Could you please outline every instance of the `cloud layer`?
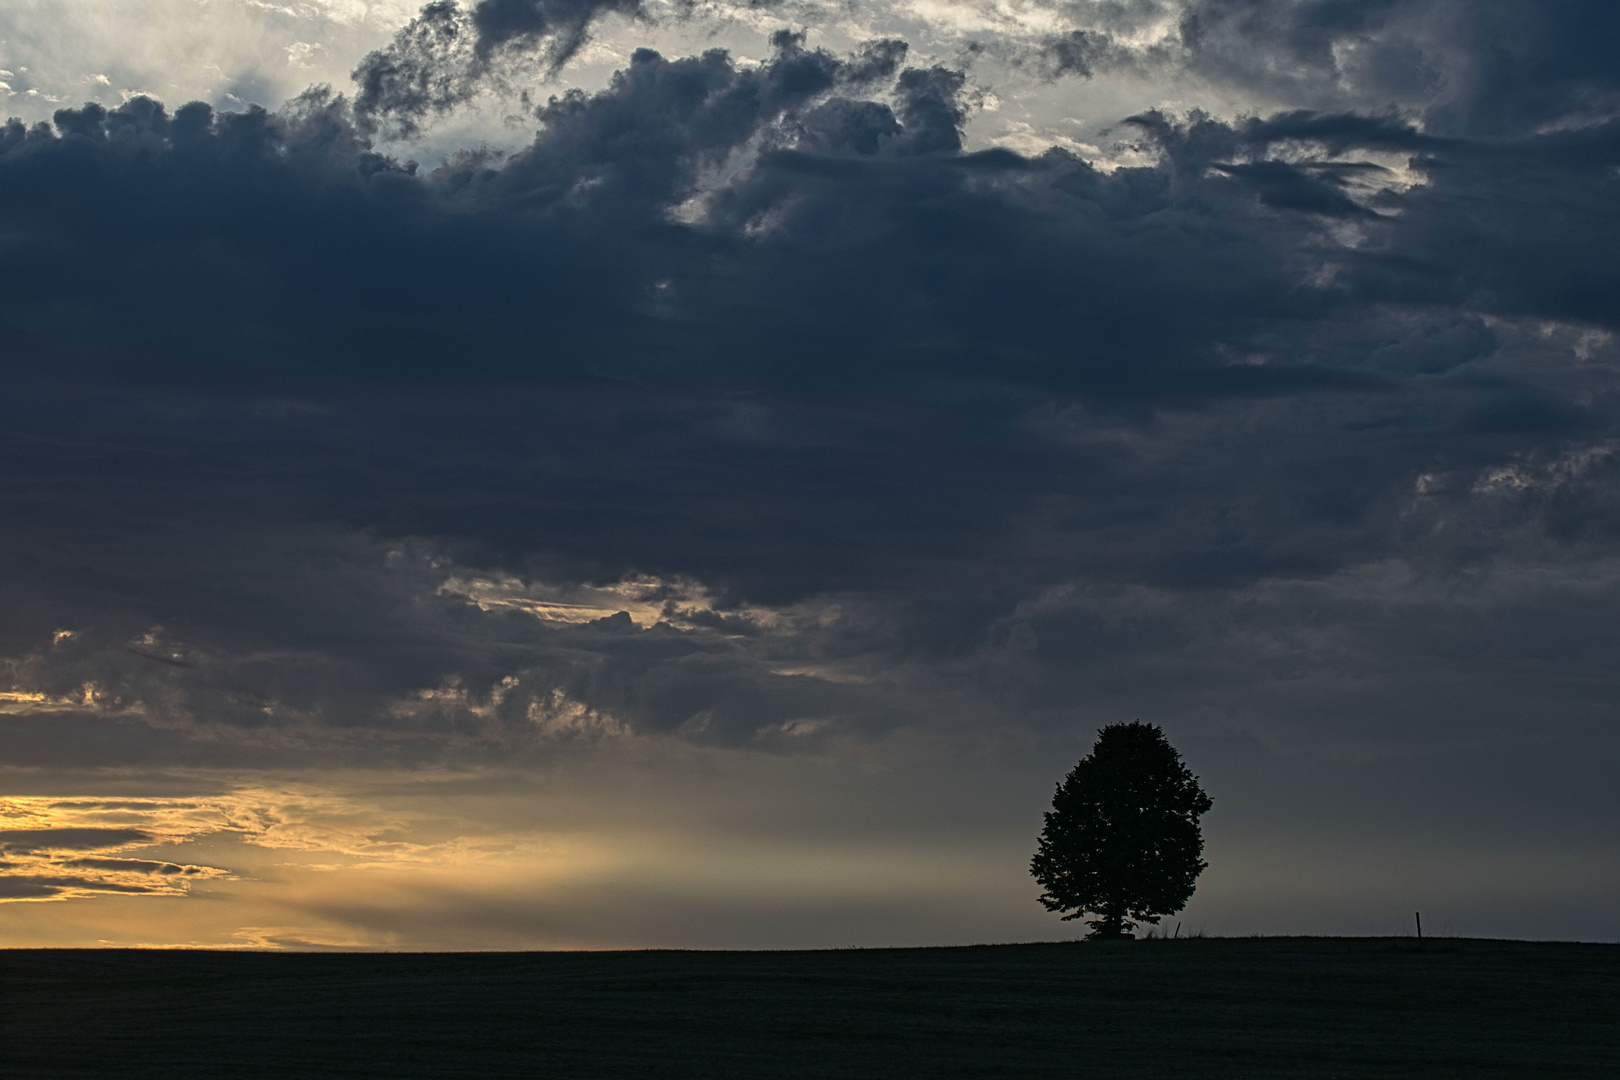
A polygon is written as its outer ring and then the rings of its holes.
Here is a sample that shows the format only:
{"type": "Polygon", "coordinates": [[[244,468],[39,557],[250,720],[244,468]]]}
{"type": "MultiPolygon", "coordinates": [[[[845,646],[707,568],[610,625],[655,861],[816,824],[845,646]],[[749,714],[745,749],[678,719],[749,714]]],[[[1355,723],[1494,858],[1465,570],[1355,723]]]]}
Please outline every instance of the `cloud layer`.
{"type": "MultiPolygon", "coordinates": [[[[275,111],[130,99],[0,131],[0,322],[9,391],[4,402],[0,748],[12,764],[51,769],[503,765],[645,739],[769,754],[858,758],[913,732],[978,750],[1027,740],[1062,745],[1106,721],[1137,716],[1280,763],[1472,760],[1481,779],[1513,759],[1538,762],[1497,797],[1523,809],[1565,782],[1580,814],[1611,816],[1569,760],[1614,758],[1611,609],[1618,530],[1615,268],[1620,145],[1607,9],[1577,4],[1153,4],[1053,10],[1060,26],[1009,34],[996,62],[1044,78],[1196,80],[1278,106],[1243,116],[1144,102],[1094,154],[975,145],[968,133],[1000,91],[889,36],[836,52],[782,30],[761,63],[718,49],[679,57],[639,49],[602,89],[557,91],[531,110],[535,139],[512,153],[474,148],[422,167],[393,143],[502,75],[496,60],[557,66],[576,54],[605,6],[433,5],[358,68],[353,99],[318,87],[275,111]]],[[[176,876],[126,841],[48,854],[60,874],[176,876]]],[[[1483,780],[1432,789],[1498,830],[1483,780]]]]}

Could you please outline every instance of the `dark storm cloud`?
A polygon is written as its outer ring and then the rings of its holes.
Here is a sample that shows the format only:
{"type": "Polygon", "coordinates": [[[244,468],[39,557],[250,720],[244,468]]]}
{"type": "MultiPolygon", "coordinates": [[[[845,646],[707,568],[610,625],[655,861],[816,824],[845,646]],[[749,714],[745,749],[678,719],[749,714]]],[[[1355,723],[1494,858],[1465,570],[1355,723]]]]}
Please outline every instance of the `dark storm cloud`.
{"type": "Polygon", "coordinates": [[[61,865],[78,868],[169,875],[195,873],[197,868],[190,868],[171,863],[145,860],[104,858],[75,858],[61,861],[61,865]]]}
{"type": "Polygon", "coordinates": [[[28,877],[21,877],[8,874],[0,878],[0,899],[11,900],[30,900],[51,898],[65,891],[63,886],[46,881],[41,881],[28,877]]]}
{"type": "Polygon", "coordinates": [[[555,37],[552,47],[554,62],[560,62],[572,56],[584,44],[591,21],[607,12],[631,15],[644,14],[640,0],[480,0],[471,11],[471,21],[478,34],[477,49],[486,55],[498,48],[512,44],[532,44],[545,37],[555,37]]]}
{"type": "Polygon", "coordinates": [[[1519,0],[1193,0],[1180,11],[1179,39],[1196,71],[1302,101],[1354,100],[1375,108],[1397,104],[1421,110],[1431,130],[1488,135],[1523,133],[1570,118],[1602,119],[1620,108],[1620,70],[1612,60],[1620,43],[1620,11],[1601,0],[1553,0],[1541,4],[1519,0]]]}
{"type": "Polygon", "coordinates": [[[1165,62],[1162,50],[1137,50],[1121,44],[1105,30],[1073,30],[1066,33],[1049,36],[1041,46],[1041,55],[1049,74],[1055,77],[1068,76],[1087,78],[1100,71],[1140,66],[1147,61],[1165,62]]]}
{"type": "MultiPolygon", "coordinates": [[[[87,758],[145,728],[228,733],[268,761],[311,733],[403,759],[447,745],[504,753],[530,736],[594,738],[623,728],[782,748],[912,723],[1060,722],[1076,673],[1118,651],[1121,671],[1172,686],[1130,642],[1184,643],[1186,695],[1233,684],[1265,636],[1204,598],[1245,597],[1283,626],[1303,611],[1262,592],[1267,581],[1336,581],[1333,604],[1359,604],[1354,568],[1404,559],[1426,583],[1532,549],[1551,561],[1610,558],[1619,537],[1613,371],[1616,126],[1426,129],[1395,112],[1290,112],[1238,122],[1144,113],[1131,122],[1142,164],[1105,171],[1057,149],[1036,157],[963,146],[972,92],[961,72],[905,64],[896,41],[836,57],[784,32],[764,65],[640,51],[601,93],[563,93],[539,108],[536,141],[503,160],[470,153],[427,171],[376,153],[367,135],[375,118],[424,116],[442,100],[438,61],[362,83],[357,105],[314,91],[277,114],[131,103],[59,112],[54,130],[13,125],[0,134],[0,328],[5,344],[3,649],[19,692],[7,730],[52,761],[80,731],[87,758]],[[639,622],[599,597],[589,620],[536,617],[540,585],[628,582],[639,622]]],[[[483,6],[491,47],[589,25],[581,10],[483,6]]],[[[387,55],[446,48],[481,57],[465,15],[430,7],[387,55]]],[[[1373,34],[1389,11],[1348,6],[1321,33],[1373,34]]],[[[1211,5],[1196,44],[1215,51],[1240,12],[1211,5]]],[[[1325,662],[1342,674],[1357,641],[1325,662]]]]}
{"type": "Polygon", "coordinates": [[[155,887],[139,883],[119,882],[73,875],[51,873],[42,875],[10,874],[0,880],[0,898],[9,900],[24,899],[44,899],[68,893],[98,892],[103,893],[146,894],[161,891],[155,887]]]}
{"type": "Polygon", "coordinates": [[[414,133],[425,118],[448,110],[476,92],[479,73],[488,65],[480,58],[474,34],[458,4],[451,0],[426,5],[415,19],[396,32],[390,45],[366,55],[352,75],[358,86],[355,109],[362,125],[372,128],[387,120],[404,136],[414,133]]]}
{"type": "Polygon", "coordinates": [[[154,837],[142,830],[110,828],[46,828],[0,830],[0,849],[12,852],[31,852],[50,849],[76,851],[112,849],[154,842],[154,837]]]}
{"type": "Polygon", "coordinates": [[[641,0],[480,0],[468,11],[452,0],[438,0],[423,7],[417,17],[396,33],[390,45],[366,55],[353,74],[359,89],[355,104],[356,116],[368,131],[387,123],[403,136],[415,132],[425,119],[442,114],[476,94],[485,81],[499,77],[501,55],[541,47],[547,67],[554,73],[586,44],[591,24],[602,15],[614,13],[635,17],[646,16],[641,0]]]}

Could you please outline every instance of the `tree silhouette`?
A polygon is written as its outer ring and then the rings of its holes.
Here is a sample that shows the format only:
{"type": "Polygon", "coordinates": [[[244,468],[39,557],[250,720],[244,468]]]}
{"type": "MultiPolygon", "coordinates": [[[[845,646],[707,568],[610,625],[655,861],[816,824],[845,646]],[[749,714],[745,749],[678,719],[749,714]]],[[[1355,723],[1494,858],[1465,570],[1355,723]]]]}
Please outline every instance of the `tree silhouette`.
{"type": "Polygon", "coordinates": [[[1093,939],[1127,937],[1136,927],[1136,920],[1153,923],[1185,906],[1204,867],[1199,817],[1213,805],[1159,727],[1139,722],[1104,726],[1090,754],[1077,763],[1056,790],[1030,870],[1044,890],[1039,901],[1050,911],[1066,911],[1065,921],[1091,911],[1099,917],[1088,921],[1093,939]]]}

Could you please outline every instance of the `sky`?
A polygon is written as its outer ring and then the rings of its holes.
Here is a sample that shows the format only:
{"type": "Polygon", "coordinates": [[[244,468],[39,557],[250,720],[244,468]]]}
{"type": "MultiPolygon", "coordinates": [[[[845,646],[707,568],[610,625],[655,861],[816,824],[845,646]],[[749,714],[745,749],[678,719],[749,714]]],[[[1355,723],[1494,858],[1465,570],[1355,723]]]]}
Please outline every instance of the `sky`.
{"type": "Polygon", "coordinates": [[[427,5],[353,0],[0,0],[0,364],[0,946],[195,946],[287,949],[786,948],[1057,940],[1085,932],[1041,908],[1028,866],[1053,788],[1109,722],[1160,724],[1212,798],[1199,891],[1164,927],[1211,934],[1404,934],[1483,936],[1620,941],[1620,261],[1620,8],[1604,0],[465,0],[427,5]]]}

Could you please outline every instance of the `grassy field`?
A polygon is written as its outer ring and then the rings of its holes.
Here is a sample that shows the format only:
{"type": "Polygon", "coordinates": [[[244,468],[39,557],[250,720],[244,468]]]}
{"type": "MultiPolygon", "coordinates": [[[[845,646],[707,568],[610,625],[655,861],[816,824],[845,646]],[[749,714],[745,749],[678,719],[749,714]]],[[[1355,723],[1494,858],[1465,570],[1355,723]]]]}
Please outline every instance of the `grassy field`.
{"type": "Polygon", "coordinates": [[[1620,1076],[1620,946],[1459,940],[1259,938],[808,952],[673,952],[470,954],[303,954],[131,951],[0,951],[0,1073],[10,1080],[38,1077],[546,1077],[1145,1077],[1604,1077],[1620,1076]]]}

